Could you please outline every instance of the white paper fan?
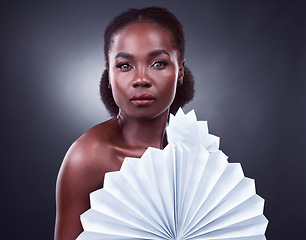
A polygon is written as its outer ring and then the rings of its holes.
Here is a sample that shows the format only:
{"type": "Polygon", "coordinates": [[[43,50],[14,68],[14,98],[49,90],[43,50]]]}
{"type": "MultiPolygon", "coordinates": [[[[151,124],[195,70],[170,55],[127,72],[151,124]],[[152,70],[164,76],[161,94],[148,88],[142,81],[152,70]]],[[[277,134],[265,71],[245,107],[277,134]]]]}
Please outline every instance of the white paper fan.
{"type": "Polygon", "coordinates": [[[120,171],[106,173],[103,188],[90,194],[91,209],[80,215],[84,231],[76,240],[121,239],[196,239],[259,240],[266,239],[264,235],[268,221],[263,214],[264,200],[256,194],[254,180],[245,177],[239,163],[228,163],[226,155],[219,150],[219,138],[209,134],[206,122],[197,121],[194,110],[185,115],[180,108],[175,117],[171,115],[169,124],[167,128],[168,146],[163,150],[148,148],[141,158],[125,158],[120,171]]]}

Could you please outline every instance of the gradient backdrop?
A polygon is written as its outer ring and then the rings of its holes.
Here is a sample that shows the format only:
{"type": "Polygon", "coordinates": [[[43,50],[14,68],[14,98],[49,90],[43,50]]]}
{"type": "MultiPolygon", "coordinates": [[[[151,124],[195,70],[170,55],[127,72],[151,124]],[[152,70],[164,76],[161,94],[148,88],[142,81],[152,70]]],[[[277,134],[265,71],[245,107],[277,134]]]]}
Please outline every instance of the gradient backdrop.
{"type": "Polygon", "coordinates": [[[208,120],[210,132],[221,137],[221,148],[229,157],[229,162],[241,162],[246,176],[256,179],[257,193],[266,199],[265,214],[270,221],[266,235],[268,240],[303,239],[305,232],[306,200],[305,111],[306,72],[305,1],[236,1],[232,0],[216,1],[64,1],[0,1],[0,54],[1,106],[0,215],[0,239],[52,239],[55,219],[55,186],[57,174],[62,160],[71,143],[90,127],[109,118],[108,114],[99,99],[98,87],[100,75],[104,69],[103,44],[103,31],[109,20],[122,11],[130,7],[159,6],[166,7],[180,19],[184,27],[186,36],[186,62],[193,72],[196,80],[196,96],[193,102],[186,107],[185,111],[195,109],[199,119],[208,120]]]}

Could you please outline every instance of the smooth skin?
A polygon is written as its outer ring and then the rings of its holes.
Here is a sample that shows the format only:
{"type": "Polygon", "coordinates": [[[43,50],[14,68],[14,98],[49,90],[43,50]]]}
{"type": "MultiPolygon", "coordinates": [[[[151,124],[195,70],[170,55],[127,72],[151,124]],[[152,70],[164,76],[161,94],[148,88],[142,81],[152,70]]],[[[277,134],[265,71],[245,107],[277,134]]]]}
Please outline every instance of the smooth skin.
{"type": "Polygon", "coordinates": [[[182,81],[184,73],[184,61],[178,62],[178,53],[174,46],[169,33],[164,29],[148,22],[137,22],[127,26],[113,37],[113,42],[108,56],[109,62],[108,66],[110,83],[115,101],[120,109],[118,116],[91,128],[72,144],[65,157],[58,175],[56,196],[57,208],[55,235],[55,240],[73,240],[83,231],[80,220],[80,215],[90,208],[89,199],[89,194],[102,187],[105,173],[119,170],[125,157],[135,157],[140,158],[148,147],[163,148],[165,141],[165,128],[169,113],[169,109],[175,95],[178,81],[182,81]]]}

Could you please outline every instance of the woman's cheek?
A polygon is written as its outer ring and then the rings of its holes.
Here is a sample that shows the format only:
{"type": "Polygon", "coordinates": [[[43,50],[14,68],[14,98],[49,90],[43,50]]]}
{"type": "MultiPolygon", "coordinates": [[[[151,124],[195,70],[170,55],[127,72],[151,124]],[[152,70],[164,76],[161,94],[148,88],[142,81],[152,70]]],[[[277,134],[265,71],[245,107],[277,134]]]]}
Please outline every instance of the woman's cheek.
{"type": "Polygon", "coordinates": [[[165,74],[162,78],[163,78],[163,81],[162,81],[165,86],[168,90],[173,89],[174,92],[176,90],[177,80],[177,74],[176,74],[172,72],[170,73],[165,74]]]}

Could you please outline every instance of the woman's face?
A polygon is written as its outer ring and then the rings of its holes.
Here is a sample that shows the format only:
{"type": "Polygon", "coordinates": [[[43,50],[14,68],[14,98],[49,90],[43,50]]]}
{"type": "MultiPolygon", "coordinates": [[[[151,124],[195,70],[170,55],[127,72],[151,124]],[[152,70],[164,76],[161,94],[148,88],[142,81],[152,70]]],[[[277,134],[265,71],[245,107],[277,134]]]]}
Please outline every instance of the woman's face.
{"type": "Polygon", "coordinates": [[[147,22],[138,22],[127,26],[121,31],[114,35],[112,45],[109,54],[109,77],[115,102],[121,110],[122,116],[149,119],[156,117],[168,110],[175,96],[178,80],[182,80],[184,72],[184,62],[178,63],[178,52],[174,47],[170,37],[166,30],[162,28],[147,22]]]}

